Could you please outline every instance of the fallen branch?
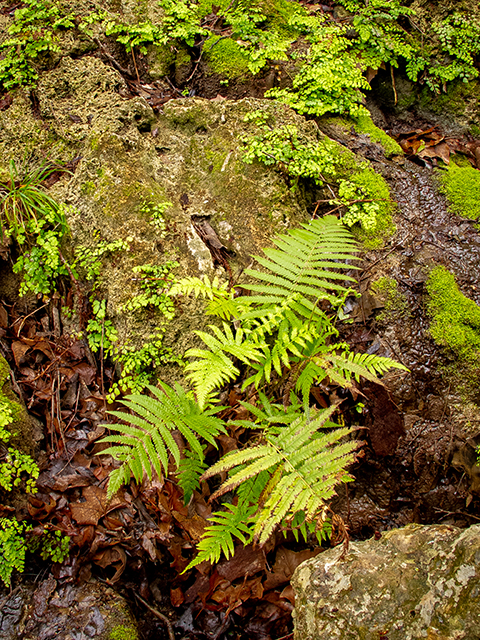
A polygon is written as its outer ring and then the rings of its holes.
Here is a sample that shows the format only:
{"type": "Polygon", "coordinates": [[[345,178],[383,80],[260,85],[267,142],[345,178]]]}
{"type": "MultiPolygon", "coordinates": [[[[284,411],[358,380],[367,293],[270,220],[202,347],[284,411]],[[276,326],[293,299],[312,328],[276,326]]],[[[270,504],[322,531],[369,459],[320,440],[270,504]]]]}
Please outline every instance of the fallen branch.
{"type": "Polygon", "coordinates": [[[152,613],[159,619],[164,622],[167,627],[168,632],[169,640],[175,640],[175,637],[172,625],[169,619],[165,615],[161,613],[153,607],[140,596],[135,592],[135,597],[152,613]]]}

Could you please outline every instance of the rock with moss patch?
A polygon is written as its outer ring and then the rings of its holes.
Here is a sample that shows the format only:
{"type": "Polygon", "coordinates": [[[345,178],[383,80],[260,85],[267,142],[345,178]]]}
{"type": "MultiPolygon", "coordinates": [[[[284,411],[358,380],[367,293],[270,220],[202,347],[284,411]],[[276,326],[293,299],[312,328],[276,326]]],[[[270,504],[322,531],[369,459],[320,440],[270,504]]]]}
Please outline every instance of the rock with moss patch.
{"type": "Polygon", "coordinates": [[[331,640],[377,640],[382,637],[391,640],[471,640],[480,637],[480,593],[478,587],[480,575],[480,524],[463,530],[448,525],[410,526],[384,533],[379,540],[351,543],[346,554],[341,546],[330,550],[304,563],[296,570],[292,582],[295,592],[295,640],[316,640],[320,638],[331,640]]]}
{"type": "Polygon", "coordinates": [[[37,440],[42,436],[39,432],[28,413],[24,405],[13,392],[10,381],[10,368],[7,361],[0,355],[0,441],[8,442],[8,446],[19,450],[22,454],[35,455],[37,448],[37,440]],[[1,437],[3,430],[5,437],[1,437]]]}
{"type": "Polygon", "coordinates": [[[37,640],[41,638],[54,638],[58,640],[138,640],[139,636],[136,622],[131,612],[128,602],[111,588],[96,582],[86,583],[80,586],[69,584],[59,585],[52,575],[35,586],[23,585],[4,600],[4,606],[0,614],[0,631],[4,640],[37,640]]]}

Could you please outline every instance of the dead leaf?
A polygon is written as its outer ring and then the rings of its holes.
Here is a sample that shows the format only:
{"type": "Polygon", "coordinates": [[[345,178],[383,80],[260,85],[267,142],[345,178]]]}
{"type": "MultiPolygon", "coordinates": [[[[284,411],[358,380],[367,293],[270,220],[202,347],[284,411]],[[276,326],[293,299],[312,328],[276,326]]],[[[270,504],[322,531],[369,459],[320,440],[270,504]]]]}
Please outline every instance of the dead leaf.
{"type": "Polygon", "coordinates": [[[194,542],[198,542],[202,538],[205,528],[208,523],[205,519],[195,513],[192,517],[187,517],[180,513],[174,510],[172,513],[176,520],[180,523],[182,527],[190,536],[194,542]]]}
{"type": "Polygon", "coordinates": [[[183,604],[183,603],[185,599],[182,589],[178,587],[179,588],[171,589],[170,592],[170,599],[172,606],[177,607],[183,604]]]}
{"type": "Polygon", "coordinates": [[[316,556],[320,553],[321,549],[311,550],[304,550],[296,552],[281,546],[277,551],[274,565],[272,566],[273,571],[268,573],[264,585],[265,591],[276,588],[281,585],[289,582],[294,572],[299,565],[306,560],[316,556]]]}
{"type": "Polygon", "coordinates": [[[8,326],[8,313],[3,305],[0,304],[0,327],[5,328],[5,330],[8,326]]]}
{"type": "Polygon", "coordinates": [[[11,347],[17,367],[20,367],[23,363],[25,355],[29,350],[30,346],[24,343],[25,342],[16,341],[11,344],[11,347]]]}
{"type": "Polygon", "coordinates": [[[127,559],[126,554],[122,547],[118,545],[116,545],[102,550],[95,554],[92,561],[100,567],[105,568],[112,566],[115,570],[114,576],[106,581],[110,584],[115,584],[121,576],[125,568],[127,559]]]}
{"type": "Polygon", "coordinates": [[[70,506],[72,517],[78,524],[97,525],[100,518],[113,510],[122,506],[126,506],[126,503],[117,496],[113,497],[110,501],[107,498],[107,492],[101,488],[96,486],[90,486],[83,489],[82,494],[85,499],[85,502],[71,503],[70,506]]]}

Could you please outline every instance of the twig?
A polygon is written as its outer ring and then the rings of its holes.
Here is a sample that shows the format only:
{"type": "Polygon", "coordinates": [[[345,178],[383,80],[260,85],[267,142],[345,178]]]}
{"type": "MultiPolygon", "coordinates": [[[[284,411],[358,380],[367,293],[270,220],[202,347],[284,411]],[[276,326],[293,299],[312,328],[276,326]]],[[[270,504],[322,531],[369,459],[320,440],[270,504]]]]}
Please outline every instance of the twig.
{"type": "Polygon", "coordinates": [[[103,55],[107,57],[115,68],[121,73],[131,78],[132,76],[130,70],[126,69],[119,64],[111,54],[107,51],[105,47],[98,38],[92,38],[92,39],[102,51],[103,55]]]}
{"type": "Polygon", "coordinates": [[[163,621],[167,627],[168,632],[169,640],[175,640],[175,636],[174,633],[173,628],[169,619],[165,615],[161,613],[144,600],[141,596],[134,592],[135,597],[152,613],[159,619],[163,621]]]}
{"type": "Polygon", "coordinates": [[[132,53],[132,57],[136,74],[138,83],[140,84],[139,72],[138,71],[136,60],[134,52],[134,47],[132,47],[131,52],[132,53]]]}
{"type": "Polygon", "coordinates": [[[25,320],[47,306],[48,306],[49,302],[48,302],[43,305],[22,318],[18,318],[19,319],[15,320],[12,326],[16,324],[20,319],[22,320],[20,327],[17,332],[17,338],[18,338],[25,322],[25,320]]]}
{"type": "Polygon", "coordinates": [[[466,513],[462,511],[456,511],[454,512],[434,507],[434,510],[439,513],[445,513],[444,517],[459,515],[471,518],[475,520],[480,521],[480,517],[474,516],[476,515],[466,513]]]}
{"type": "Polygon", "coordinates": [[[171,81],[168,77],[169,76],[165,76],[165,79],[169,85],[170,85],[172,89],[178,93],[179,95],[183,97],[183,95],[181,91],[176,87],[175,87],[171,81]]]}
{"type": "Polygon", "coordinates": [[[394,95],[395,101],[394,99],[394,104],[397,105],[398,99],[395,82],[393,67],[394,66],[390,65],[390,69],[391,73],[392,84],[394,95]]]}

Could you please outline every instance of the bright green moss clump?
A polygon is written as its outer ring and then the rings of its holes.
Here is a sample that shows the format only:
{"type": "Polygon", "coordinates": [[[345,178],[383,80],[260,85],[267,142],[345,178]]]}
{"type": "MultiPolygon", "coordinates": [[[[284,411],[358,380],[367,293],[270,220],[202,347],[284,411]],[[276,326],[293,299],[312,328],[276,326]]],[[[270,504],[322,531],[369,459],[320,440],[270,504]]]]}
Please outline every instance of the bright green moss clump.
{"type": "Polygon", "coordinates": [[[392,217],[395,205],[391,198],[388,185],[384,178],[368,166],[355,173],[348,178],[361,188],[367,199],[371,199],[377,205],[376,221],[373,227],[366,229],[362,227],[356,226],[352,230],[357,237],[364,245],[366,250],[377,249],[383,246],[385,240],[395,232],[395,227],[392,217]]]}
{"type": "Polygon", "coordinates": [[[249,73],[248,68],[249,59],[244,50],[231,38],[222,38],[218,37],[205,44],[205,57],[209,64],[209,68],[211,72],[220,74],[227,79],[237,79],[247,75],[249,73]]]}
{"type": "Polygon", "coordinates": [[[134,628],[130,626],[128,627],[124,625],[118,625],[112,629],[109,636],[109,640],[138,640],[138,633],[134,628]]]}
{"type": "Polygon", "coordinates": [[[480,307],[472,300],[463,295],[456,284],[454,276],[444,267],[440,266],[433,269],[427,281],[427,290],[430,297],[428,304],[428,310],[432,318],[430,332],[436,343],[446,347],[464,362],[473,363],[477,362],[480,354],[480,307]]]}
{"type": "Polygon", "coordinates": [[[459,166],[452,162],[446,171],[439,173],[441,184],[441,191],[446,195],[449,205],[450,210],[456,214],[470,219],[477,220],[480,218],[480,171],[470,166],[459,166]]]}
{"type": "Polygon", "coordinates": [[[403,155],[403,150],[397,142],[381,129],[374,124],[370,116],[365,114],[359,116],[354,119],[354,127],[357,133],[363,133],[368,135],[373,143],[377,143],[383,148],[387,156],[396,155],[403,155]]]}

